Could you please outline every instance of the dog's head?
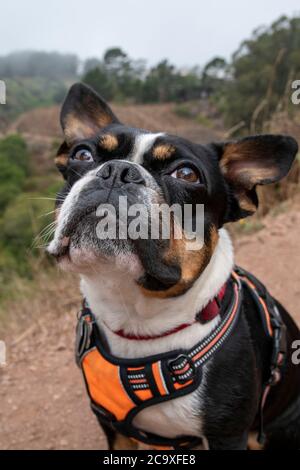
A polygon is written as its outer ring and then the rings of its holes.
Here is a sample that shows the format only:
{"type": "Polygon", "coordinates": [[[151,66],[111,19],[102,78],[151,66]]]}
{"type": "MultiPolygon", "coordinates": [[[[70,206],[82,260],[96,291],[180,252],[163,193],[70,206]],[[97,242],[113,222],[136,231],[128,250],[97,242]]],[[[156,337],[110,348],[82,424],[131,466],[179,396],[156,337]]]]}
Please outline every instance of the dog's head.
{"type": "Polygon", "coordinates": [[[229,142],[205,145],[199,145],[178,137],[164,133],[153,133],[121,124],[107,104],[90,88],[82,84],[74,84],[70,90],[61,110],[61,123],[65,138],[56,156],[56,164],[67,182],[57,198],[57,225],[54,239],[48,248],[64,269],[85,273],[97,271],[99,266],[108,263],[130,270],[146,294],[161,297],[180,295],[188,289],[201,274],[210,261],[218,240],[218,230],[227,222],[238,220],[254,213],[258,206],[256,186],[276,182],[287,174],[297,152],[297,144],[292,137],[273,135],[260,135],[229,142]],[[170,228],[168,237],[162,237],[162,229],[165,219],[160,216],[158,224],[158,237],[151,236],[152,208],[163,204],[183,208],[189,205],[189,220],[193,228],[197,226],[198,205],[204,205],[203,243],[191,249],[185,219],[169,214],[170,228]],[[127,229],[132,224],[138,230],[145,229],[142,236],[124,236],[124,223],[127,229]],[[127,201],[126,220],[121,219],[120,201],[127,201]],[[102,235],[115,217],[116,223],[109,237],[102,235]],[[140,214],[129,212],[133,205],[141,209],[140,214]]]}

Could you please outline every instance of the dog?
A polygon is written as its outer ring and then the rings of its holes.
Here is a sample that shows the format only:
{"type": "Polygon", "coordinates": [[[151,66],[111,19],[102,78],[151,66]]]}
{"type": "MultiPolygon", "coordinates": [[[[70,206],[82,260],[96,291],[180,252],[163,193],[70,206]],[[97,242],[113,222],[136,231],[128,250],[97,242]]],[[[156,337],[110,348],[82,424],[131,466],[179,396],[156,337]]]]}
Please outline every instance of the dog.
{"type": "MultiPolygon", "coordinates": [[[[80,274],[82,292],[90,318],[91,311],[103,348],[101,357],[95,345],[86,352],[100,356],[83,365],[88,394],[93,395],[92,387],[107,387],[106,403],[122,400],[140,407],[132,414],[130,428],[113,424],[97,415],[107,437],[110,449],[134,449],[137,445],[130,430],[134,428],[139,436],[161,436],[162,442],[189,435],[190,448],[200,445],[209,449],[246,449],[250,431],[256,432],[264,421],[266,437],[265,448],[300,448],[300,370],[291,359],[293,341],[299,339],[299,330],[285,309],[265,292],[256,298],[266,310],[266,295],[276,312],[278,323],[286,329],[286,356],[284,361],[277,341],[281,380],[269,391],[270,351],[272,341],[266,337],[251,288],[256,292],[265,290],[260,283],[242,270],[235,270],[232,243],[224,225],[252,215],[258,207],[257,186],[274,183],[286,176],[297,153],[297,143],[292,137],[280,135],[256,135],[232,141],[200,145],[163,132],[155,133],[122,125],[106,102],[87,85],[77,83],[71,87],[61,109],[61,123],[65,139],[57,153],[56,164],[66,181],[56,199],[56,231],[48,249],[62,269],[80,274]],[[104,217],[97,217],[97,206],[109,203],[119,213],[118,203],[120,196],[126,197],[130,204],[140,203],[148,213],[155,204],[192,206],[192,222],[196,215],[195,206],[204,205],[203,242],[191,250],[184,225],[176,220],[168,238],[102,238],[97,235],[97,225],[104,217]],[[160,357],[168,357],[170,351],[187,351],[220,330],[223,302],[229,303],[240,292],[235,308],[239,313],[225,340],[221,338],[218,351],[213,350],[201,368],[201,379],[197,368],[186,354],[179,355],[183,369],[188,371],[187,393],[181,388],[185,378],[168,384],[162,383],[168,374],[167,368],[153,381],[154,371],[160,357]],[[139,367],[129,367],[129,376],[121,378],[122,386],[127,383],[125,393],[114,374],[117,359],[122,366],[127,359],[129,365],[148,357],[155,358],[145,365],[145,375],[139,367]],[[152,381],[151,389],[156,398],[147,406],[143,406],[148,386],[146,376],[152,381]],[[165,386],[173,391],[172,399],[167,399],[159,389],[165,386]],[[207,312],[207,305],[214,308],[214,314],[204,318],[201,312],[207,312]],[[88,375],[92,366],[98,367],[96,377],[88,375]],[[175,224],[183,237],[174,238],[175,224]],[[246,279],[249,288],[241,287],[240,279],[246,279]]],[[[87,330],[91,338],[91,326],[83,321],[80,325],[79,344],[87,330]]],[[[279,361],[273,366],[272,373],[279,370],[279,361]]]]}

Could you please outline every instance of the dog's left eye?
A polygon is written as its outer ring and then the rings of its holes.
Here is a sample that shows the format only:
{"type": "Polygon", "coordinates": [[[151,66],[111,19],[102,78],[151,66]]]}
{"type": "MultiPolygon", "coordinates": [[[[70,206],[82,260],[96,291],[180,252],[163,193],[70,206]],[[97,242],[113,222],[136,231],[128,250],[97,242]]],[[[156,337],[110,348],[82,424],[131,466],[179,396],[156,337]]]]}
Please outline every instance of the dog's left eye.
{"type": "Polygon", "coordinates": [[[186,166],[178,168],[170,175],[175,178],[183,180],[187,182],[194,183],[200,182],[199,175],[196,170],[195,171],[192,167],[186,166]]]}
{"type": "Polygon", "coordinates": [[[84,148],[77,150],[74,154],[72,158],[75,160],[90,162],[94,160],[91,151],[87,149],[82,149],[84,148]]]}

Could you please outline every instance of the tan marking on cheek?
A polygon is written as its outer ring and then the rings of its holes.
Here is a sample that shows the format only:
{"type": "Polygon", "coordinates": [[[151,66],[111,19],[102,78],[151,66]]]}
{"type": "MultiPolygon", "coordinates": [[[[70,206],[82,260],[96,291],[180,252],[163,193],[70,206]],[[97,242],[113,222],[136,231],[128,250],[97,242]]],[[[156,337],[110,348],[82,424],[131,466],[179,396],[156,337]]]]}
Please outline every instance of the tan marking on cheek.
{"type": "Polygon", "coordinates": [[[154,148],[153,153],[154,158],[162,160],[170,158],[173,153],[174,155],[175,149],[176,151],[175,147],[169,144],[159,144],[154,148]]]}
{"type": "Polygon", "coordinates": [[[118,147],[118,140],[116,136],[111,134],[106,134],[101,137],[99,142],[99,146],[110,152],[114,150],[118,147]]]}
{"type": "Polygon", "coordinates": [[[55,157],[55,163],[57,167],[62,166],[66,167],[68,163],[68,159],[69,159],[67,154],[60,154],[55,157]]]}
{"type": "Polygon", "coordinates": [[[120,434],[117,434],[116,438],[113,444],[113,450],[136,450],[138,447],[138,443],[129,438],[120,434]]]}
{"type": "Polygon", "coordinates": [[[217,229],[214,225],[211,229],[211,233],[209,239],[199,251],[187,249],[188,244],[192,242],[186,239],[183,234],[183,239],[171,239],[170,247],[165,257],[166,263],[179,264],[181,268],[181,279],[177,284],[164,291],[152,291],[142,288],[145,295],[150,297],[165,298],[181,295],[192,286],[195,281],[205,269],[209,262],[217,244],[219,236],[217,229]]]}

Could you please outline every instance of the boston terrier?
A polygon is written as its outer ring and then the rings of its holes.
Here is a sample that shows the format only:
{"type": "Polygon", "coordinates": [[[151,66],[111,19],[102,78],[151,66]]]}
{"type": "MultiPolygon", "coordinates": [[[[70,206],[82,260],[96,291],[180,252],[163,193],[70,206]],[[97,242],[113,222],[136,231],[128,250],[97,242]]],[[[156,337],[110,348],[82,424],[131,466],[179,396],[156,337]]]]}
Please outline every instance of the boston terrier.
{"type": "MultiPolygon", "coordinates": [[[[194,449],[200,446],[209,449],[246,449],[250,432],[258,432],[263,420],[266,437],[264,448],[300,448],[300,368],[292,359],[294,342],[300,338],[299,330],[285,309],[262,288],[258,280],[235,267],[232,243],[224,225],[254,214],[258,206],[256,186],[277,182],[287,175],[299,148],[292,137],[281,135],[257,135],[235,140],[200,145],[162,131],[156,133],[122,124],[105,101],[88,86],[78,83],[72,86],[62,106],[61,118],[64,140],[57,153],[56,164],[66,182],[56,201],[56,231],[48,249],[63,270],[78,273],[86,308],[91,314],[104,351],[92,357],[98,347],[87,348],[81,358],[88,392],[95,407],[97,387],[102,387],[102,411],[133,410],[130,426],[121,427],[123,415],[100,421],[108,439],[110,449],[134,449],[137,445],[133,428],[142,436],[158,436],[171,442],[184,435],[195,439],[194,449]],[[151,231],[151,210],[155,206],[190,208],[188,220],[170,215],[171,227],[167,237],[162,238],[163,218],[158,224],[158,237],[121,236],[120,198],[126,200],[128,207],[139,205],[142,213],[139,217],[140,227],[150,219],[146,234],[151,231]],[[177,370],[181,368],[181,381],[169,373],[166,359],[171,351],[180,351],[177,370]],[[190,240],[190,233],[196,226],[197,207],[203,208],[201,241],[190,240]],[[274,377],[280,368],[280,379],[267,395],[270,369],[274,377]],[[102,236],[113,217],[117,219],[113,236],[102,236]],[[263,321],[276,327],[265,334],[263,321]],[[199,368],[199,351],[206,355],[199,368]],[[119,384],[114,369],[122,370],[119,384]],[[144,362],[146,367],[128,367],[144,362]],[[163,365],[164,370],[159,372],[156,364],[163,365]],[[262,309],[262,315],[258,314],[258,303],[262,309]],[[280,341],[286,343],[281,351],[280,341]]],[[[126,229],[136,221],[127,209],[126,229]]]]}

